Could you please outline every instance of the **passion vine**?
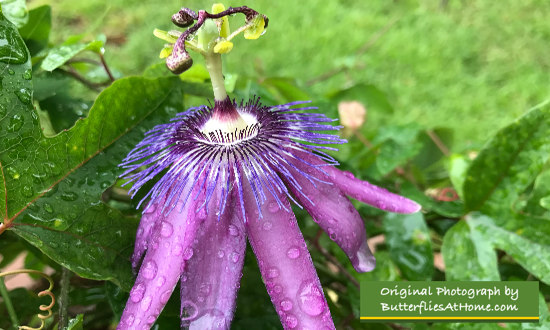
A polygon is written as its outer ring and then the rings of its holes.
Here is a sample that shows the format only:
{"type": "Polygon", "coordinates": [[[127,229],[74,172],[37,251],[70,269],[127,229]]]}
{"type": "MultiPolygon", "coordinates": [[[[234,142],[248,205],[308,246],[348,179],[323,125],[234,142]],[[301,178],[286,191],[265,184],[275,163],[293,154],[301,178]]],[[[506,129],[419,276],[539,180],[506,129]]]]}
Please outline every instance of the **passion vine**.
{"type": "Polygon", "coordinates": [[[178,27],[189,27],[185,32],[156,30],[155,34],[170,43],[161,52],[169,69],[177,75],[190,68],[193,62],[187,48],[203,55],[213,88],[214,104],[191,108],[179,114],[168,123],[155,126],[128,155],[120,166],[127,170],[121,176],[129,181],[133,195],[150,181],[160,177],[142,200],[144,212],[138,229],[132,263],[138,274],[118,327],[122,329],[148,329],[155,321],[170,297],[179,280],[181,288],[181,326],[199,329],[229,329],[235,307],[235,300],[241,278],[247,238],[253,248],[264,282],[284,328],[335,328],[321,285],[303,237],[291,208],[291,202],[307,210],[323,230],[343,249],[358,272],[366,272],[375,268],[375,260],[368,246],[363,220],[346,195],[383,210],[400,213],[418,212],[420,207],[417,203],[361,180],[336,168],[338,162],[323,151],[336,149],[330,145],[346,143],[339,136],[325,132],[338,130],[325,115],[307,112],[318,108],[306,105],[310,101],[298,101],[275,106],[264,106],[256,96],[249,100],[233,100],[227,95],[222,72],[222,55],[232,50],[234,37],[241,33],[248,39],[255,39],[264,34],[268,18],[245,6],[226,9],[220,4],[215,4],[211,14],[203,10],[196,13],[185,7],[171,17],[178,27]],[[245,24],[231,34],[228,23],[228,15],[245,14],[245,24]]]}

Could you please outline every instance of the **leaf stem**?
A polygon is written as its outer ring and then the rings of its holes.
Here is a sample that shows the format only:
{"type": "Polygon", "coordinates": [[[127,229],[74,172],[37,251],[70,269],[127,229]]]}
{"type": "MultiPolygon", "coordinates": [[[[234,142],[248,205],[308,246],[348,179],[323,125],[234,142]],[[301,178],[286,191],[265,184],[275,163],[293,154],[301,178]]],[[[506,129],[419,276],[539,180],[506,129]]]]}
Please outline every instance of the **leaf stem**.
{"type": "Polygon", "coordinates": [[[14,328],[18,328],[19,324],[19,321],[14,309],[7,289],[4,282],[4,279],[0,277],[0,293],[3,299],[10,318],[14,328]]]}
{"type": "Polygon", "coordinates": [[[101,63],[111,82],[114,82],[115,80],[114,76],[113,76],[111,71],[108,66],[102,53],[98,53],[101,61],[101,63]]]}
{"type": "Polygon", "coordinates": [[[69,303],[68,298],[69,289],[70,283],[70,278],[71,272],[66,268],[62,266],[62,271],[60,284],[61,290],[59,298],[59,329],[65,329],[68,325],[68,321],[67,311],[69,303]]]}

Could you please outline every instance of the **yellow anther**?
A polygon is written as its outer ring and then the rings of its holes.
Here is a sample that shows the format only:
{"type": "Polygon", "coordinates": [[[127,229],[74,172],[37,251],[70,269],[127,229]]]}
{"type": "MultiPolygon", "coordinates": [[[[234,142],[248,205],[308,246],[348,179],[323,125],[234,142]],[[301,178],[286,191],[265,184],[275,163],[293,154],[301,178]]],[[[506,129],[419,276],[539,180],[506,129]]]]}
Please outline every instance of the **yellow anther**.
{"type": "Polygon", "coordinates": [[[173,45],[166,45],[161,51],[159,55],[159,58],[163,59],[169,57],[173,50],[173,45]]]}
{"type": "Polygon", "coordinates": [[[213,50],[216,53],[223,54],[227,53],[231,51],[233,47],[233,43],[229,41],[225,40],[224,40],[217,43],[213,50]]]}
{"type": "Polygon", "coordinates": [[[264,17],[260,14],[257,15],[257,16],[252,19],[249,26],[244,32],[244,38],[247,39],[258,39],[263,33],[265,29],[265,21],[264,17]]]}
{"type": "MultiPolygon", "coordinates": [[[[221,37],[226,38],[230,35],[230,29],[227,16],[225,16],[220,19],[218,19],[218,21],[219,33],[221,37]]],[[[212,6],[212,10],[213,14],[217,14],[225,10],[226,9],[224,5],[220,3],[217,3],[212,6]]]]}

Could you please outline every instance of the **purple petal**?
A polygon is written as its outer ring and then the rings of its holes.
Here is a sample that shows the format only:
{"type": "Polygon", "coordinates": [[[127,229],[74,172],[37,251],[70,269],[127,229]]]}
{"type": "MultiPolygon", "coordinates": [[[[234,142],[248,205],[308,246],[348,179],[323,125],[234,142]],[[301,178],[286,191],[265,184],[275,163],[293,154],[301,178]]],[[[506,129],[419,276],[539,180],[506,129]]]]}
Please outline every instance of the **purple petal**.
{"type": "Polygon", "coordinates": [[[138,266],[144,255],[150,240],[153,230],[156,219],[159,217],[159,213],[163,209],[160,207],[156,208],[156,204],[151,204],[145,211],[142,216],[138,227],[133,255],[132,254],[131,260],[134,271],[136,271],[138,266]]]}
{"type": "Polygon", "coordinates": [[[331,239],[337,243],[348,256],[357,272],[368,272],[375,268],[375,259],[367,244],[367,238],[363,220],[345,195],[340,190],[337,186],[331,183],[309,181],[305,178],[297,175],[301,189],[291,185],[289,185],[292,192],[323,230],[328,234],[331,239]]]}
{"type": "MultiPolygon", "coordinates": [[[[281,209],[278,204],[276,199],[271,193],[266,193],[266,199],[261,207],[263,218],[259,220],[259,215],[252,191],[248,184],[243,184],[244,199],[247,215],[246,224],[247,236],[258,261],[259,267],[268,292],[285,329],[303,328],[314,329],[335,329],[322,288],[303,237],[298,226],[294,214],[281,209]]],[[[287,209],[291,210],[289,202],[283,193],[279,192],[277,197],[287,209]]]]}
{"type": "MultiPolygon", "coordinates": [[[[196,202],[188,201],[181,213],[176,211],[170,213],[166,216],[161,216],[156,219],[151,241],[149,243],[146,254],[131,292],[117,329],[149,329],[163,309],[176,285],[186,261],[190,258],[193,252],[191,245],[194,239],[198,224],[195,218],[196,202]]],[[[163,205],[156,205],[157,210],[163,205]]]]}
{"type": "Polygon", "coordinates": [[[339,170],[329,165],[326,170],[330,175],[333,182],[346,194],[353,198],[370,205],[383,210],[396,213],[413,213],[418,212],[421,208],[421,206],[415,202],[402,196],[390,192],[385,189],[369,183],[369,182],[356,179],[352,173],[339,170]]]}
{"type": "Polygon", "coordinates": [[[328,174],[330,178],[329,180],[335,184],[344,193],[349,196],[362,202],[383,210],[396,213],[414,213],[420,210],[421,206],[415,202],[402,196],[390,192],[383,188],[355,178],[352,173],[342,171],[333,166],[327,164],[318,155],[308,152],[293,150],[291,152],[295,158],[294,163],[302,163],[297,167],[305,167],[310,174],[323,180],[329,179],[323,174],[328,174]]]}
{"type": "MultiPolygon", "coordinates": [[[[193,247],[194,252],[186,267],[180,281],[181,286],[182,316],[182,327],[188,327],[192,329],[229,329],[235,307],[235,301],[241,278],[246,246],[246,240],[244,222],[237,215],[234,208],[229,208],[218,218],[220,200],[223,200],[221,188],[216,192],[216,198],[210,199],[208,215],[203,209],[199,213],[199,219],[205,219],[196,236],[197,240],[193,247]]],[[[235,201],[235,198],[229,200],[235,201]]]]}

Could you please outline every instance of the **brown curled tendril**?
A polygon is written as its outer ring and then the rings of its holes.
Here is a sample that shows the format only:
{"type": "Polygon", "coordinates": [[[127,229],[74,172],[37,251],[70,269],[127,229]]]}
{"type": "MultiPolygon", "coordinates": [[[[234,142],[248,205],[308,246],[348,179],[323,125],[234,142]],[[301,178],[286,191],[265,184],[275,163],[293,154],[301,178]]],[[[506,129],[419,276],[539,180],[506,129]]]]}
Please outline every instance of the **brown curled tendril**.
{"type": "Polygon", "coordinates": [[[48,280],[50,284],[48,289],[39,292],[37,297],[48,296],[51,298],[51,303],[48,305],[40,305],[39,308],[42,311],[46,312],[46,314],[42,314],[38,313],[37,316],[41,321],[40,327],[36,328],[31,327],[27,326],[20,326],[19,329],[22,330],[42,330],[45,324],[45,320],[52,316],[52,309],[55,304],[55,297],[52,291],[54,283],[51,277],[44,273],[36,270],[28,269],[22,269],[18,270],[10,271],[0,273],[0,277],[2,277],[19,274],[34,274],[39,275],[48,280]]]}

